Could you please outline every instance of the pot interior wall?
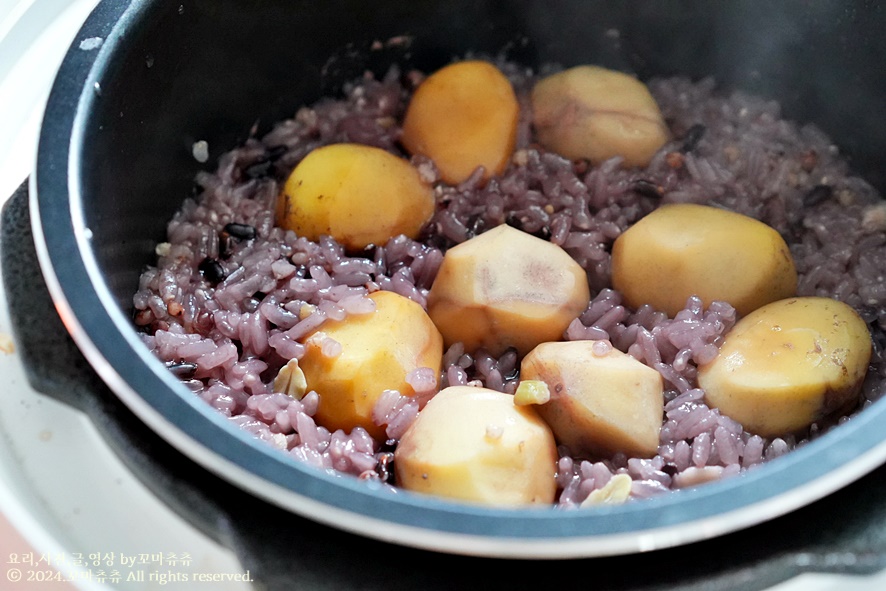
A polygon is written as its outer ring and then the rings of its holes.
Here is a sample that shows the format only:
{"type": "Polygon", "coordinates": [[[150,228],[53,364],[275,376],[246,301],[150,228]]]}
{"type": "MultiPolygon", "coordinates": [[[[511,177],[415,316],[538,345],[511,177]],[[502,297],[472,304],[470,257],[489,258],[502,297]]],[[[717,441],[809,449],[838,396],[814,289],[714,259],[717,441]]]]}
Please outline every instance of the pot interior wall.
{"type": "Polygon", "coordinates": [[[265,132],[273,121],[293,115],[298,107],[341,89],[341,84],[370,68],[381,74],[392,61],[431,70],[470,51],[495,55],[504,49],[511,58],[527,65],[596,63],[633,72],[642,77],[683,74],[696,79],[713,75],[724,89],[739,88],[779,100],[787,117],[816,123],[839,142],[859,172],[882,189],[885,183],[878,159],[886,150],[886,122],[880,117],[884,79],[877,73],[886,49],[882,11],[836,1],[742,2],[582,1],[423,0],[368,2],[361,0],[292,1],[288,0],[145,2],[118,40],[108,39],[100,82],[101,93],[83,114],[79,168],[84,219],[92,231],[95,256],[120,307],[127,311],[142,267],[152,261],[154,243],[163,239],[166,222],[191,191],[195,172],[214,167],[215,158],[247,137],[254,124],[265,132]],[[192,158],[192,144],[200,139],[209,143],[210,160],[203,165],[192,158]],[[407,35],[410,43],[369,52],[372,42],[407,35]]]}

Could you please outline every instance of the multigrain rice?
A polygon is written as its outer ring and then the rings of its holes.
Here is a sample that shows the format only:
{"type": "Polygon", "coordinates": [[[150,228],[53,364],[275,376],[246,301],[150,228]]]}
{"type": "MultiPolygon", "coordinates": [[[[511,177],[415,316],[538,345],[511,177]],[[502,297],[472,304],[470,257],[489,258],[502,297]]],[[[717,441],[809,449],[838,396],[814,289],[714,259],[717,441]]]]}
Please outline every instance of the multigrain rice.
{"type": "MultiPolygon", "coordinates": [[[[286,362],[305,353],[300,339],[326,321],[373,310],[367,293],[389,289],[424,305],[445,250],[499,224],[509,224],[561,246],[587,270],[593,297],[586,311],[571,323],[564,338],[603,340],[661,372],[667,389],[659,453],[654,458],[572,458],[564,448],[557,468],[560,506],[577,506],[618,473],[632,477],[631,496],[640,498],[729,476],[786,453],[833,425],[816,422],[801,436],[767,439],[745,432],[739,423],[706,406],[696,380],[697,366],[711,360],[737,315],[730,305],[716,302],[705,309],[695,297],[673,319],[647,306],[629,310],[610,284],[610,250],[615,238],[661,203],[704,203],[750,215],[776,228],[787,240],[799,271],[799,294],[835,297],[853,306],[870,325],[876,348],[856,412],[882,396],[885,372],[883,328],[886,324],[886,208],[871,185],[852,174],[837,147],[817,127],[785,121],[776,102],[739,93],[719,95],[712,80],[658,79],[648,83],[674,136],[644,169],[621,169],[618,158],[593,166],[548,153],[533,143],[526,92],[534,78],[513,64],[501,64],[515,86],[523,109],[516,151],[505,173],[482,186],[479,173],[457,186],[436,185],[437,210],[420,241],[399,237],[354,257],[328,237],[314,243],[274,226],[274,204],[283,182],[295,165],[314,148],[336,142],[360,142],[403,155],[397,141],[405,102],[423,75],[393,70],[380,81],[368,75],[346,88],[343,98],[326,98],[222,156],[215,171],[197,174],[198,197],[187,200],[169,224],[167,241],[157,247],[157,264],[144,272],[134,299],[135,323],[143,329],[143,341],[192,391],[239,426],[299,460],[330,471],[391,482],[391,451],[433,392],[448,385],[475,384],[513,393],[518,381],[519,360],[513,350],[496,359],[483,351],[468,355],[458,343],[445,352],[442,376],[419,370],[406,378],[418,394],[414,399],[386,390],[375,409],[372,420],[386,427],[387,441],[374,441],[364,429],[332,433],[312,420],[320,399],[313,391],[300,400],[272,391],[273,378],[286,362]]],[[[439,176],[432,162],[416,156],[411,160],[426,180],[436,182],[439,176]]],[[[336,355],[334,341],[325,354],[336,355]]]]}

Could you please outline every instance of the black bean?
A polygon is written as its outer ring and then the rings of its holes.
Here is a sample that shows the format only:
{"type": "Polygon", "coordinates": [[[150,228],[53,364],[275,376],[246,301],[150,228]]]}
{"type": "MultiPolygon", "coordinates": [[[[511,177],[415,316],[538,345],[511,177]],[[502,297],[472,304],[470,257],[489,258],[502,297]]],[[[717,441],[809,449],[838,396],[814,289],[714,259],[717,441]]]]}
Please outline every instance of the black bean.
{"type": "Polygon", "coordinates": [[[267,154],[267,158],[272,161],[276,161],[281,157],[288,152],[289,148],[285,145],[279,145],[268,148],[267,154]]]}
{"type": "Polygon", "coordinates": [[[195,374],[198,366],[194,363],[188,362],[170,362],[165,365],[171,373],[181,380],[190,380],[195,374]]]}
{"type": "Polygon", "coordinates": [[[269,159],[262,159],[248,166],[243,170],[247,178],[252,179],[263,178],[269,176],[273,162],[269,159]]]}
{"type": "Polygon", "coordinates": [[[831,198],[833,194],[833,187],[822,184],[818,184],[811,188],[803,197],[803,205],[807,207],[815,206],[831,198]]]}
{"type": "Polygon", "coordinates": [[[198,269],[205,279],[214,285],[224,280],[226,276],[225,270],[221,263],[217,260],[206,256],[199,264],[198,269]]]}
{"type": "Polygon", "coordinates": [[[661,199],[663,196],[663,191],[662,187],[650,181],[642,179],[638,179],[631,184],[631,189],[640,195],[656,199],[661,199]]]}
{"type": "Polygon", "coordinates": [[[259,309],[263,301],[267,296],[264,292],[258,291],[251,296],[245,299],[243,303],[244,309],[248,312],[254,312],[259,309]]]}
{"type": "Polygon", "coordinates": [[[706,126],[702,124],[695,124],[688,129],[683,139],[683,144],[680,150],[681,152],[686,153],[690,152],[696,149],[699,143],[706,131],[706,126]]]}
{"type": "Polygon", "coordinates": [[[256,228],[250,225],[238,223],[229,223],[224,228],[224,232],[226,232],[233,237],[242,240],[249,240],[253,239],[257,236],[257,232],[256,228]]]}

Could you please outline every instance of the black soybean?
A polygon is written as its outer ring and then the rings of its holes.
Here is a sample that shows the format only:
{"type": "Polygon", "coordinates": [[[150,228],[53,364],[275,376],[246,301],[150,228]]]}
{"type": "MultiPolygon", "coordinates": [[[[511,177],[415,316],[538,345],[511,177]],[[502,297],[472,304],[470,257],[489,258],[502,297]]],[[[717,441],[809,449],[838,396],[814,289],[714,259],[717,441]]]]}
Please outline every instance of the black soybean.
{"type": "Polygon", "coordinates": [[[218,260],[206,256],[199,264],[198,269],[207,281],[214,285],[224,280],[226,276],[224,268],[218,260]]]}
{"type": "Polygon", "coordinates": [[[240,240],[249,240],[253,239],[257,236],[257,232],[256,228],[250,225],[231,222],[224,227],[224,232],[228,233],[231,236],[240,240]]]}
{"type": "Polygon", "coordinates": [[[252,164],[245,168],[244,172],[247,177],[251,179],[264,178],[269,176],[273,162],[269,159],[262,159],[252,164]]]}
{"type": "Polygon", "coordinates": [[[833,194],[833,189],[830,185],[818,184],[811,188],[803,197],[803,204],[805,207],[809,207],[817,205],[831,198],[833,194]]]}
{"type": "Polygon", "coordinates": [[[186,362],[174,363],[167,363],[167,367],[171,373],[181,380],[190,380],[195,374],[198,366],[194,363],[186,362]]]}
{"type": "Polygon", "coordinates": [[[694,151],[703,137],[706,131],[706,126],[702,124],[695,124],[688,129],[683,139],[683,144],[680,150],[681,152],[686,153],[694,151]]]}
{"type": "Polygon", "coordinates": [[[286,154],[289,149],[286,145],[279,145],[268,148],[267,154],[267,158],[272,161],[276,161],[285,154],[286,154]]]}
{"type": "Polygon", "coordinates": [[[650,181],[642,179],[638,179],[632,183],[631,187],[634,192],[640,195],[656,199],[661,199],[663,196],[663,191],[661,187],[650,181]]]}

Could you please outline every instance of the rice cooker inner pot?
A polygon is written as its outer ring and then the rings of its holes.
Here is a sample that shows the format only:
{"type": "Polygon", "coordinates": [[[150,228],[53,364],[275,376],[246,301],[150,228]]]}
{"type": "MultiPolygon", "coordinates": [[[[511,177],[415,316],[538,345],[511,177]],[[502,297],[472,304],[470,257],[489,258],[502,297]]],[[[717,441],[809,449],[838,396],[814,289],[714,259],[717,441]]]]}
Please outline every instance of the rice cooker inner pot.
{"type": "MultiPolygon", "coordinates": [[[[873,75],[886,48],[879,20],[843,2],[728,3],[687,2],[672,6],[658,2],[500,2],[489,0],[430,2],[332,0],[321,2],[195,0],[179,2],[101,2],[92,22],[109,37],[94,63],[69,58],[70,68],[93,68],[81,78],[59,79],[49,106],[79,100],[74,122],[49,109],[42,134],[36,177],[38,216],[50,251],[85,248],[93,282],[75,266],[54,265],[52,270],[78,325],[107,362],[99,372],[111,384],[146,384],[144,402],[151,407],[151,426],[161,432],[167,422],[188,433],[189,426],[175,417],[193,412],[172,378],[157,378],[162,368],[143,353],[102,349],[102,342],[135,342],[128,316],[140,271],[152,260],[155,244],[163,238],[167,222],[191,191],[194,175],[203,165],[192,157],[195,141],[207,142],[210,162],[248,136],[253,127],[261,133],[274,123],[370,69],[381,75],[393,62],[429,71],[465,54],[505,55],[526,65],[595,63],[636,73],[641,77],[681,74],[696,79],[713,76],[722,87],[740,89],[779,100],[788,119],[815,122],[849,153],[856,170],[882,189],[886,180],[877,165],[886,148],[886,122],[877,116],[884,78],[873,75]],[[80,198],[70,212],[64,199],[69,183],[80,198]],[[96,306],[113,311],[107,319],[95,317],[96,306]],[[72,237],[64,236],[67,225],[77,229],[72,237]],[[113,28],[117,18],[124,18],[126,27],[113,28]]],[[[690,510],[717,514],[721,500],[713,496],[688,508],[670,500],[661,526],[680,522],[690,510]]],[[[327,480],[316,484],[296,471],[278,482],[308,499],[326,490],[327,480]]],[[[232,435],[212,448],[236,456],[246,443],[245,437],[232,435]]],[[[250,468],[260,477],[278,478],[279,462],[262,459],[250,468]]],[[[515,520],[506,534],[519,536],[533,530],[533,519],[515,520]]],[[[343,484],[342,498],[325,499],[344,510],[357,486],[343,484]]],[[[424,523],[421,505],[406,508],[401,519],[424,523]]],[[[485,512],[465,511],[482,537],[485,512]]],[[[201,419],[192,425],[197,438],[213,427],[201,419]]],[[[575,533],[567,527],[546,533],[554,537],[575,533]]],[[[747,480],[764,492],[769,484],[747,480]]],[[[253,491],[266,498],[274,495],[257,487],[253,491]]],[[[144,403],[127,402],[138,411],[144,403]]]]}

